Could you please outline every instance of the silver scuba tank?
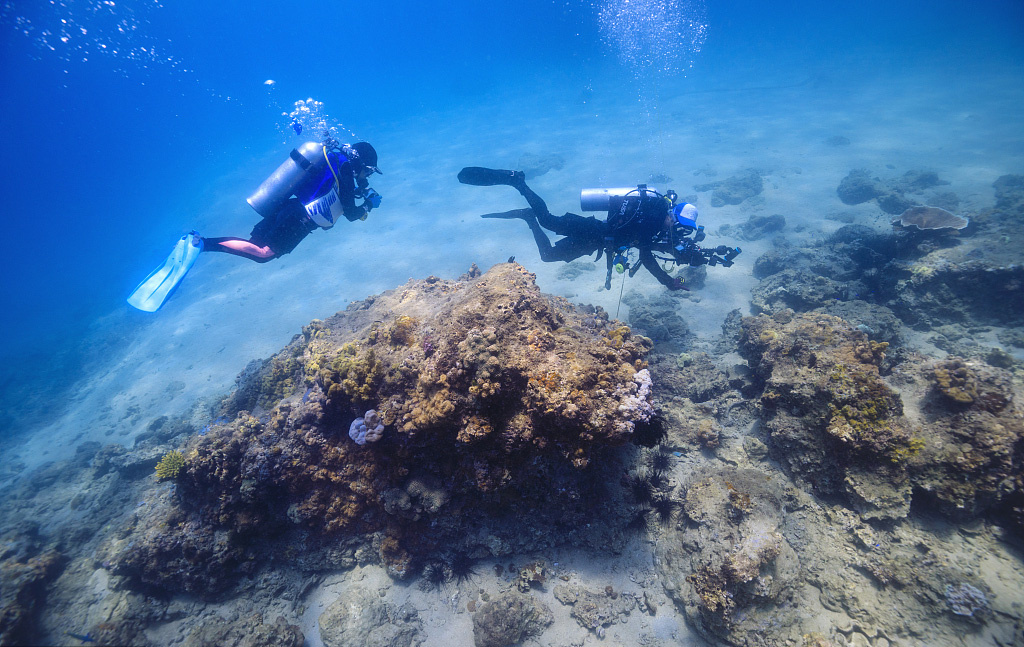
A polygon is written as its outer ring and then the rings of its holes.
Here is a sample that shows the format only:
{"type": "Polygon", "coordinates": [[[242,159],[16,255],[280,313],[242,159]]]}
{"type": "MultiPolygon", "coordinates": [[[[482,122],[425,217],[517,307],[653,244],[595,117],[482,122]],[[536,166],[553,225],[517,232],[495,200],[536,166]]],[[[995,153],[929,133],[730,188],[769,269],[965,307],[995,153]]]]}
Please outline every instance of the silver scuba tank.
{"type": "Polygon", "coordinates": [[[321,172],[326,162],[323,152],[323,145],[316,142],[306,142],[297,149],[292,150],[288,159],[277,168],[246,201],[263,217],[272,217],[306,177],[310,174],[321,172]]]}
{"type": "MultiPolygon", "coordinates": [[[[610,209],[612,205],[612,198],[622,198],[631,193],[639,195],[638,186],[631,187],[609,188],[598,188],[582,189],[580,197],[581,209],[584,211],[606,211],[610,209]]],[[[657,193],[655,187],[644,187],[647,191],[657,193]]]]}

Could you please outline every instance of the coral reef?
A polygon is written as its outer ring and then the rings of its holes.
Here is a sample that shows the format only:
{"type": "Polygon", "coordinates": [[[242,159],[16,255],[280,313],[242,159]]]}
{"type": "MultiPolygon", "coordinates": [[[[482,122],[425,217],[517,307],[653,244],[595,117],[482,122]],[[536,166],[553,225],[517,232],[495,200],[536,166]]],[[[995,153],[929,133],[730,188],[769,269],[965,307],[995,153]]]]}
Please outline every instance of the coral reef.
{"type": "Polygon", "coordinates": [[[383,435],[384,430],[384,426],[381,422],[379,416],[375,410],[371,409],[365,412],[364,416],[354,419],[349,428],[349,437],[359,445],[363,445],[369,442],[376,442],[380,440],[383,435]]]}
{"type": "MultiPolygon", "coordinates": [[[[60,570],[64,561],[63,556],[53,549],[30,557],[19,557],[16,551],[10,551],[5,544],[0,567],[0,644],[5,645],[30,644],[35,642],[33,631],[35,624],[35,617],[43,603],[47,584],[60,570]]],[[[10,532],[3,537],[6,545],[11,539],[10,532]]]]}
{"type": "Polygon", "coordinates": [[[414,571],[416,557],[446,543],[475,540],[466,531],[470,511],[521,511],[527,518],[572,521],[556,504],[549,511],[552,482],[574,510],[584,488],[597,486],[588,466],[606,448],[625,444],[653,421],[652,382],[644,359],[652,343],[602,314],[577,311],[565,300],[542,295],[523,267],[504,263],[475,279],[452,282],[429,278],[355,304],[326,321],[314,321],[274,359],[248,378],[278,393],[281,358],[299,363],[294,374],[304,376],[279,403],[256,416],[241,410],[233,420],[189,441],[178,477],[174,505],[137,526],[135,540],[110,547],[117,573],[172,590],[215,591],[253,559],[252,547],[294,529],[337,534],[336,542],[373,540],[380,558],[391,574],[401,578],[414,571]],[[358,445],[362,426],[367,426],[366,439],[386,428],[380,440],[358,445]]]}
{"type": "Polygon", "coordinates": [[[657,549],[657,563],[667,591],[684,613],[691,625],[710,638],[722,639],[733,645],[762,645],[759,628],[769,621],[778,632],[794,624],[799,617],[797,610],[784,603],[791,597],[799,574],[799,559],[779,530],[783,521],[781,492],[760,471],[727,469],[713,474],[695,477],[687,488],[684,504],[687,522],[681,529],[670,533],[657,549]]]}
{"type": "Polygon", "coordinates": [[[651,297],[645,297],[632,289],[628,294],[623,297],[622,302],[629,306],[629,324],[635,329],[651,339],[657,344],[669,343],[682,347],[687,346],[693,337],[688,325],[678,312],[680,301],[667,293],[663,292],[651,297]]]}
{"type": "Polygon", "coordinates": [[[964,582],[955,585],[949,583],[945,590],[946,601],[953,615],[982,619],[991,613],[986,595],[976,587],[964,582]]]}
{"type": "Polygon", "coordinates": [[[909,511],[910,486],[906,473],[906,460],[920,450],[921,440],[913,436],[902,416],[902,399],[878,375],[888,344],[870,341],[865,333],[842,320],[825,314],[798,314],[782,311],[773,318],[765,315],[745,319],[740,349],[765,387],[760,402],[770,454],[784,465],[789,473],[824,495],[842,494],[866,516],[903,517],[909,511]]]}
{"type": "Polygon", "coordinates": [[[770,216],[752,216],[744,223],[739,226],[738,236],[741,240],[750,241],[755,241],[763,238],[768,235],[780,232],[786,228],[786,220],[784,216],[780,214],[774,214],[770,216]]]}
{"type": "Polygon", "coordinates": [[[927,431],[920,453],[911,458],[909,468],[913,484],[921,499],[935,505],[945,514],[960,518],[969,518],[994,510],[1008,515],[1018,527],[1024,528],[1024,431],[1024,393],[1008,371],[981,363],[952,357],[939,361],[919,359],[900,368],[900,373],[919,397],[921,424],[927,431]]]}
{"type": "Polygon", "coordinates": [[[908,209],[902,213],[898,223],[904,227],[914,227],[921,230],[954,229],[962,229],[969,224],[968,219],[951,213],[943,208],[924,206],[919,206],[908,209]]]}
{"type": "Polygon", "coordinates": [[[871,177],[869,171],[864,169],[851,170],[841,181],[837,189],[837,195],[844,204],[855,205],[874,199],[883,210],[890,214],[897,215],[914,206],[914,202],[906,197],[906,194],[919,194],[928,189],[948,184],[948,182],[941,180],[936,173],[928,171],[912,170],[899,177],[884,181],[876,177],[871,177]]]}
{"type": "Polygon", "coordinates": [[[530,180],[541,176],[552,170],[560,170],[564,167],[565,161],[562,156],[554,153],[540,155],[531,153],[524,153],[518,160],[517,168],[523,171],[527,180],[530,180]]]}
{"type": "Polygon", "coordinates": [[[555,586],[553,592],[555,598],[564,605],[571,606],[571,615],[581,626],[596,633],[599,637],[603,637],[605,628],[617,622],[625,622],[625,619],[637,605],[635,597],[617,594],[611,586],[600,592],[590,591],[576,584],[555,586]]]}
{"type": "Polygon", "coordinates": [[[510,645],[518,644],[526,638],[538,635],[555,620],[550,608],[530,595],[508,591],[484,603],[473,616],[473,631],[475,647],[506,647],[510,645]]]}
{"type": "Polygon", "coordinates": [[[765,315],[745,319],[741,350],[764,387],[760,402],[768,449],[792,476],[822,495],[840,495],[866,519],[902,518],[909,512],[912,489],[950,515],[969,518],[1001,506],[1019,523],[1019,508],[1024,496],[1019,477],[1024,446],[1020,388],[1005,370],[956,358],[938,361],[912,357],[894,369],[901,387],[897,392],[879,374],[889,345],[869,339],[863,331],[838,318],[823,314],[780,313],[773,318],[765,315]],[[905,397],[915,413],[913,420],[904,415],[905,397]]]}

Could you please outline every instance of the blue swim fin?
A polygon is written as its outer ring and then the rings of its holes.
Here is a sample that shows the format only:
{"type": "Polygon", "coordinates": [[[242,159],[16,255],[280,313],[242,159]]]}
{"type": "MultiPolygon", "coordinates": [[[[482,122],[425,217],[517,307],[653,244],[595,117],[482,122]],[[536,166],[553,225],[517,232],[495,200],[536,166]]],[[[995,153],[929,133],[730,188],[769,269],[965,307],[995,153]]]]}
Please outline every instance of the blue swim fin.
{"type": "Polygon", "coordinates": [[[189,271],[203,249],[203,239],[194,230],[180,239],[164,263],[143,280],[127,299],[129,305],[146,312],[155,312],[162,306],[189,271]]]}

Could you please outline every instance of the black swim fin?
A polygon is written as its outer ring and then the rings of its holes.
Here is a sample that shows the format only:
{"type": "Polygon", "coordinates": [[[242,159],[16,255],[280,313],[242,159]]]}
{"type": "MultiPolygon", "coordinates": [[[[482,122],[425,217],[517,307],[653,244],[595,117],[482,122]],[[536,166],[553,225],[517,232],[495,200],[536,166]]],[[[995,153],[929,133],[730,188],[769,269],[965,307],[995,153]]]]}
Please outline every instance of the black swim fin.
{"type": "Polygon", "coordinates": [[[500,212],[484,214],[481,215],[482,218],[489,218],[506,219],[521,218],[525,220],[535,219],[535,212],[530,208],[525,208],[521,209],[517,209],[504,212],[500,212]]]}
{"type": "Polygon", "coordinates": [[[520,171],[503,170],[480,167],[465,167],[458,173],[458,179],[460,183],[477,186],[485,186],[504,185],[513,186],[525,180],[524,173],[520,171]]]}

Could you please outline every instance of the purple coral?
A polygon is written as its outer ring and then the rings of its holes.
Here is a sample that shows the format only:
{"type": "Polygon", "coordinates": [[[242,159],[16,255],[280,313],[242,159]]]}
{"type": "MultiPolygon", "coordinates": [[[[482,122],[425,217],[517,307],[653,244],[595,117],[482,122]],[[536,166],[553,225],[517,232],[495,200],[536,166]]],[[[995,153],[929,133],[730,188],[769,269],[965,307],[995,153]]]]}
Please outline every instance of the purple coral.
{"type": "Polygon", "coordinates": [[[376,442],[383,436],[384,426],[375,410],[371,409],[364,414],[364,417],[357,418],[351,423],[349,433],[350,438],[360,445],[364,445],[368,442],[376,442]]]}

